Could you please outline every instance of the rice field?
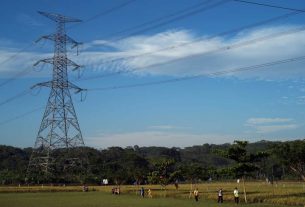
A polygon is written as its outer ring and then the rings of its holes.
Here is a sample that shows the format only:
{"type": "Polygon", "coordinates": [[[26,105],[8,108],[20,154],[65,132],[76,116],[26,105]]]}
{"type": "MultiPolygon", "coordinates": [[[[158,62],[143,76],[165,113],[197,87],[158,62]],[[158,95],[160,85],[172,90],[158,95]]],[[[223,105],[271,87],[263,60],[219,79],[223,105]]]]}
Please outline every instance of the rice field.
{"type": "MultiPolygon", "coordinates": [[[[141,186],[124,185],[120,186],[121,195],[117,196],[111,194],[111,189],[115,186],[89,186],[89,192],[82,192],[82,186],[49,186],[42,185],[38,186],[4,186],[0,187],[0,200],[1,204],[6,204],[6,206],[36,206],[32,203],[28,205],[24,202],[33,199],[43,199],[47,200],[56,197],[60,198],[64,195],[65,198],[71,198],[73,202],[79,199],[71,197],[79,197],[89,196],[88,205],[85,202],[84,206],[100,206],[98,201],[100,197],[110,198],[109,202],[114,202],[114,204],[109,203],[107,206],[134,206],[133,199],[137,202],[142,201],[139,197],[139,190],[141,186]],[[122,197],[131,201],[130,205],[126,202],[122,201],[122,205],[116,204],[122,197]],[[92,197],[97,197],[93,201],[89,201],[92,197]],[[95,200],[97,203],[89,204],[95,200]]],[[[177,190],[174,185],[167,185],[166,188],[159,185],[142,185],[146,190],[151,189],[153,197],[150,201],[143,201],[143,206],[177,206],[181,203],[193,203],[193,197],[191,193],[191,189],[198,188],[200,195],[200,199],[201,203],[206,203],[204,206],[217,203],[217,190],[222,187],[224,194],[224,205],[233,205],[233,191],[235,187],[238,187],[240,194],[241,205],[244,205],[242,185],[232,182],[213,182],[194,185],[188,184],[180,184],[177,190]],[[163,203],[159,205],[158,202],[163,203]],[[177,202],[179,204],[173,204],[177,202]]],[[[248,205],[255,206],[263,206],[272,204],[272,206],[305,206],[305,183],[301,182],[279,182],[272,185],[265,182],[246,182],[246,186],[248,205]]],[[[66,205],[58,205],[61,206],[79,206],[79,203],[72,204],[66,205]]],[[[147,197],[143,200],[149,200],[147,197]]]]}

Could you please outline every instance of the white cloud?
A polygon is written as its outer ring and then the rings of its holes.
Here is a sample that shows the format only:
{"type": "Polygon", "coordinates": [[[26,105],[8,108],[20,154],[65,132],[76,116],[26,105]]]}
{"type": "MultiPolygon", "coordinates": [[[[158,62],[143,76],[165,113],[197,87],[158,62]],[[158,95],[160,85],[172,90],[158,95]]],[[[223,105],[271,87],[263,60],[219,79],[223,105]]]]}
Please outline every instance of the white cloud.
{"type": "MultiPolygon", "coordinates": [[[[71,59],[81,65],[85,66],[86,70],[103,71],[112,72],[110,71],[126,70],[142,68],[133,73],[139,75],[147,74],[154,75],[186,76],[210,73],[269,62],[300,56],[305,53],[305,32],[300,32],[278,37],[246,46],[220,52],[217,52],[201,55],[209,51],[212,51],[218,48],[224,48],[234,44],[238,44],[258,38],[283,32],[298,27],[290,25],[291,26],[283,26],[264,28],[248,31],[244,31],[230,38],[219,37],[208,40],[199,41],[193,44],[188,44],[182,47],[175,47],[180,44],[193,42],[193,41],[204,38],[209,36],[198,36],[187,30],[172,30],[150,36],[146,35],[129,37],[118,42],[110,42],[103,40],[95,40],[87,44],[84,51],[78,56],[72,56],[71,59]],[[110,59],[124,58],[120,61],[111,62],[110,59]],[[162,50],[160,49],[172,47],[174,48],[170,50],[162,50]],[[123,59],[132,56],[138,56],[130,59],[123,59]],[[144,53],[150,53],[146,55],[140,55],[144,53]],[[157,67],[150,67],[157,64],[157,67]],[[108,47],[112,47],[111,51],[108,47]]],[[[274,70],[260,70],[228,74],[225,76],[235,76],[241,78],[252,78],[268,80],[289,79],[296,79],[301,77],[305,77],[304,62],[301,61],[269,67],[274,70]]],[[[31,64],[46,54],[41,55],[37,52],[23,52],[15,59],[4,64],[0,69],[0,73],[13,73],[31,64]]],[[[0,50],[0,62],[15,53],[11,48],[2,48],[0,50]]]]}
{"type": "MultiPolygon", "coordinates": [[[[35,69],[32,65],[38,61],[38,60],[49,57],[52,57],[52,54],[42,54],[35,52],[23,52],[19,53],[19,51],[14,48],[8,48],[2,49],[0,47],[0,61],[1,65],[0,69],[0,73],[2,77],[9,76],[25,70],[30,70],[28,71],[35,70],[41,68],[43,68],[47,65],[41,65],[39,66],[35,69]]],[[[33,76],[43,76],[48,73],[42,69],[42,73],[32,72],[28,75],[33,76]]]]}
{"type": "Polygon", "coordinates": [[[287,118],[251,118],[247,120],[247,125],[256,125],[263,124],[278,123],[282,123],[289,122],[293,121],[293,119],[287,118]]]}
{"type": "Polygon", "coordinates": [[[157,130],[188,130],[192,128],[190,127],[175,126],[173,125],[151,125],[153,126],[149,126],[148,129],[157,130]]]}
{"type": "Polygon", "coordinates": [[[166,131],[151,130],[149,131],[142,131],[121,133],[107,134],[101,134],[97,136],[86,138],[86,145],[98,148],[105,148],[113,146],[119,146],[123,147],[136,145],[143,146],[155,146],[178,147],[183,147],[195,145],[199,145],[211,142],[212,139],[215,144],[232,142],[234,140],[233,136],[228,135],[206,134],[179,133],[166,131]]]}
{"type": "MultiPolygon", "coordinates": [[[[264,28],[241,33],[232,38],[228,39],[218,37],[210,40],[205,40],[181,47],[176,47],[171,50],[161,50],[165,48],[173,47],[182,43],[189,43],[199,38],[205,38],[196,36],[189,31],[184,30],[176,31],[170,31],[150,36],[141,36],[131,37],[115,43],[108,43],[102,41],[103,45],[112,46],[115,50],[111,52],[87,52],[86,55],[95,54],[96,58],[91,62],[94,66],[100,64],[113,70],[123,69],[128,70],[132,68],[143,68],[138,70],[138,74],[168,75],[177,76],[203,74],[263,63],[300,56],[305,53],[305,33],[301,32],[278,37],[246,46],[222,52],[216,52],[204,55],[204,53],[226,47],[233,44],[238,44],[259,38],[287,31],[296,27],[292,26],[283,26],[279,27],[264,28]],[[148,55],[144,55],[114,63],[109,62],[109,58],[122,58],[141,54],[148,53],[148,55]],[[167,63],[164,65],[159,65],[156,67],[149,66],[163,63],[167,63]],[[153,51],[160,51],[155,53],[153,51]]],[[[305,74],[302,66],[303,62],[285,64],[276,66],[276,72],[269,70],[262,70],[253,72],[229,74],[229,76],[236,76],[244,78],[278,79],[297,78],[305,74]]],[[[92,44],[97,51],[100,44],[92,44]]]]}
{"type": "Polygon", "coordinates": [[[249,118],[246,122],[245,126],[247,126],[253,128],[255,131],[255,133],[265,134],[266,133],[271,133],[280,131],[291,130],[298,128],[301,125],[296,124],[293,119],[289,118],[249,118]]]}
{"type": "Polygon", "coordinates": [[[156,125],[154,126],[147,127],[150,129],[159,130],[169,130],[176,129],[180,128],[180,127],[169,125],[156,125]]]}
{"type": "Polygon", "coordinates": [[[273,125],[259,126],[255,126],[257,134],[258,133],[269,133],[281,131],[286,130],[291,130],[295,129],[299,127],[299,125],[295,124],[287,124],[283,125],[273,125]]]}

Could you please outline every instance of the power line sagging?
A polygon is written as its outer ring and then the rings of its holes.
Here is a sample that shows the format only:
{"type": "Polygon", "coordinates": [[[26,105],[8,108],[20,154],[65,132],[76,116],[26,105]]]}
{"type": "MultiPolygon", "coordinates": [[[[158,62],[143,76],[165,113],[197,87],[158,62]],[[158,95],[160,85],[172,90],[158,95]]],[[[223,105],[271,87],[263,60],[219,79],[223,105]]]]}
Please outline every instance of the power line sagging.
{"type": "Polygon", "coordinates": [[[279,60],[271,62],[261,63],[263,64],[254,65],[243,67],[236,68],[214,72],[208,73],[204,73],[197,75],[178,77],[180,78],[173,78],[159,81],[155,81],[142,83],[133,84],[125,85],[121,85],[106,87],[88,89],[87,91],[103,91],[114,90],[132,88],[145,87],[147,86],[158,85],[177,82],[190,80],[205,77],[212,77],[224,75],[234,73],[249,71],[265,68],[273,66],[278,65],[294,62],[303,61],[305,60],[305,56],[301,56],[297,57],[286,59],[279,60]]]}

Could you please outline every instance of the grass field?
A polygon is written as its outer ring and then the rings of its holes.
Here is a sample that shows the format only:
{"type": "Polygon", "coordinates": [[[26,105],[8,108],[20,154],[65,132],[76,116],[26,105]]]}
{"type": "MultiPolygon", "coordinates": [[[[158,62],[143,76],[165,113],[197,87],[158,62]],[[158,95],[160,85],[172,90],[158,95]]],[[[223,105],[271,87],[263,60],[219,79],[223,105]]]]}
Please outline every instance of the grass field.
{"type": "MultiPolygon", "coordinates": [[[[233,196],[232,194],[234,187],[238,187],[240,191],[240,199],[243,200],[242,187],[233,182],[224,182],[220,183],[207,183],[198,185],[193,187],[198,187],[200,194],[200,203],[195,203],[193,197],[189,198],[191,186],[189,184],[179,185],[179,190],[176,190],[173,185],[167,186],[166,190],[157,185],[146,185],[145,189],[152,188],[153,199],[146,198],[141,199],[138,194],[139,186],[130,186],[126,185],[120,187],[122,193],[119,197],[110,194],[112,186],[89,186],[89,192],[79,192],[83,189],[79,186],[60,186],[56,187],[46,186],[33,186],[10,187],[4,186],[0,188],[0,206],[3,207],[53,206],[51,207],[63,206],[68,207],[89,206],[104,206],[111,207],[130,206],[135,207],[139,206],[143,207],[150,206],[173,206],[177,207],[182,206],[203,206],[207,207],[216,205],[217,191],[220,187],[224,189],[224,198],[225,202],[221,206],[233,206],[233,196]]],[[[251,207],[276,206],[305,206],[305,187],[303,182],[283,182],[272,185],[261,182],[246,182],[247,195],[249,203],[246,205],[251,207]]],[[[242,201],[241,205],[245,205],[242,201]]]]}
{"type": "MultiPolygon", "coordinates": [[[[210,207],[218,205],[213,201],[200,199],[197,204],[193,199],[171,198],[152,198],[154,199],[144,198],[134,195],[129,195],[125,194],[117,196],[108,193],[102,192],[90,192],[86,193],[80,192],[57,192],[53,193],[10,193],[0,194],[0,201],[1,207],[70,207],[174,207],[199,206],[210,207]]],[[[264,204],[249,204],[246,206],[253,207],[258,207],[271,206],[264,204]]],[[[220,206],[228,207],[234,205],[232,202],[223,204],[220,206]]],[[[271,205],[274,206],[281,206],[279,205],[271,205]]]]}

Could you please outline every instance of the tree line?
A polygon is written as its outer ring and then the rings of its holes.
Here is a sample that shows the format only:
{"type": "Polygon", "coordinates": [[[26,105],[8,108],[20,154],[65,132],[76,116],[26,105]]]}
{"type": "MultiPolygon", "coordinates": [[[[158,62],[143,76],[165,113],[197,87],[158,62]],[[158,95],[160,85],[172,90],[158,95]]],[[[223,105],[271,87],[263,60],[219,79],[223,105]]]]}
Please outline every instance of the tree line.
{"type": "MultiPolygon", "coordinates": [[[[86,147],[81,149],[88,156],[89,162],[89,169],[83,177],[78,177],[67,175],[63,178],[55,174],[49,182],[58,183],[68,182],[73,183],[85,182],[95,184],[101,184],[102,179],[107,179],[110,184],[145,184],[145,183],[166,185],[171,183],[180,182],[196,183],[211,180],[246,179],[268,179],[271,183],[275,180],[290,179],[302,180],[305,181],[305,140],[297,140],[293,141],[281,142],[262,141],[251,143],[244,141],[236,141],[231,144],[223,144],[219,145],[211,144],[206,144],[183,148],[149,147],[130,146],[125,148],[117,147],[112,147],[105,149],[98,149],[86,147]]],[[[0,180],[1,184],[16,184],[25,183],[26,171],[32,149],[27,147],[23,149],[10,146],[0,145],[0,180]]],[[[31,182],[43,182],[38,179],[31,182]]]]}

